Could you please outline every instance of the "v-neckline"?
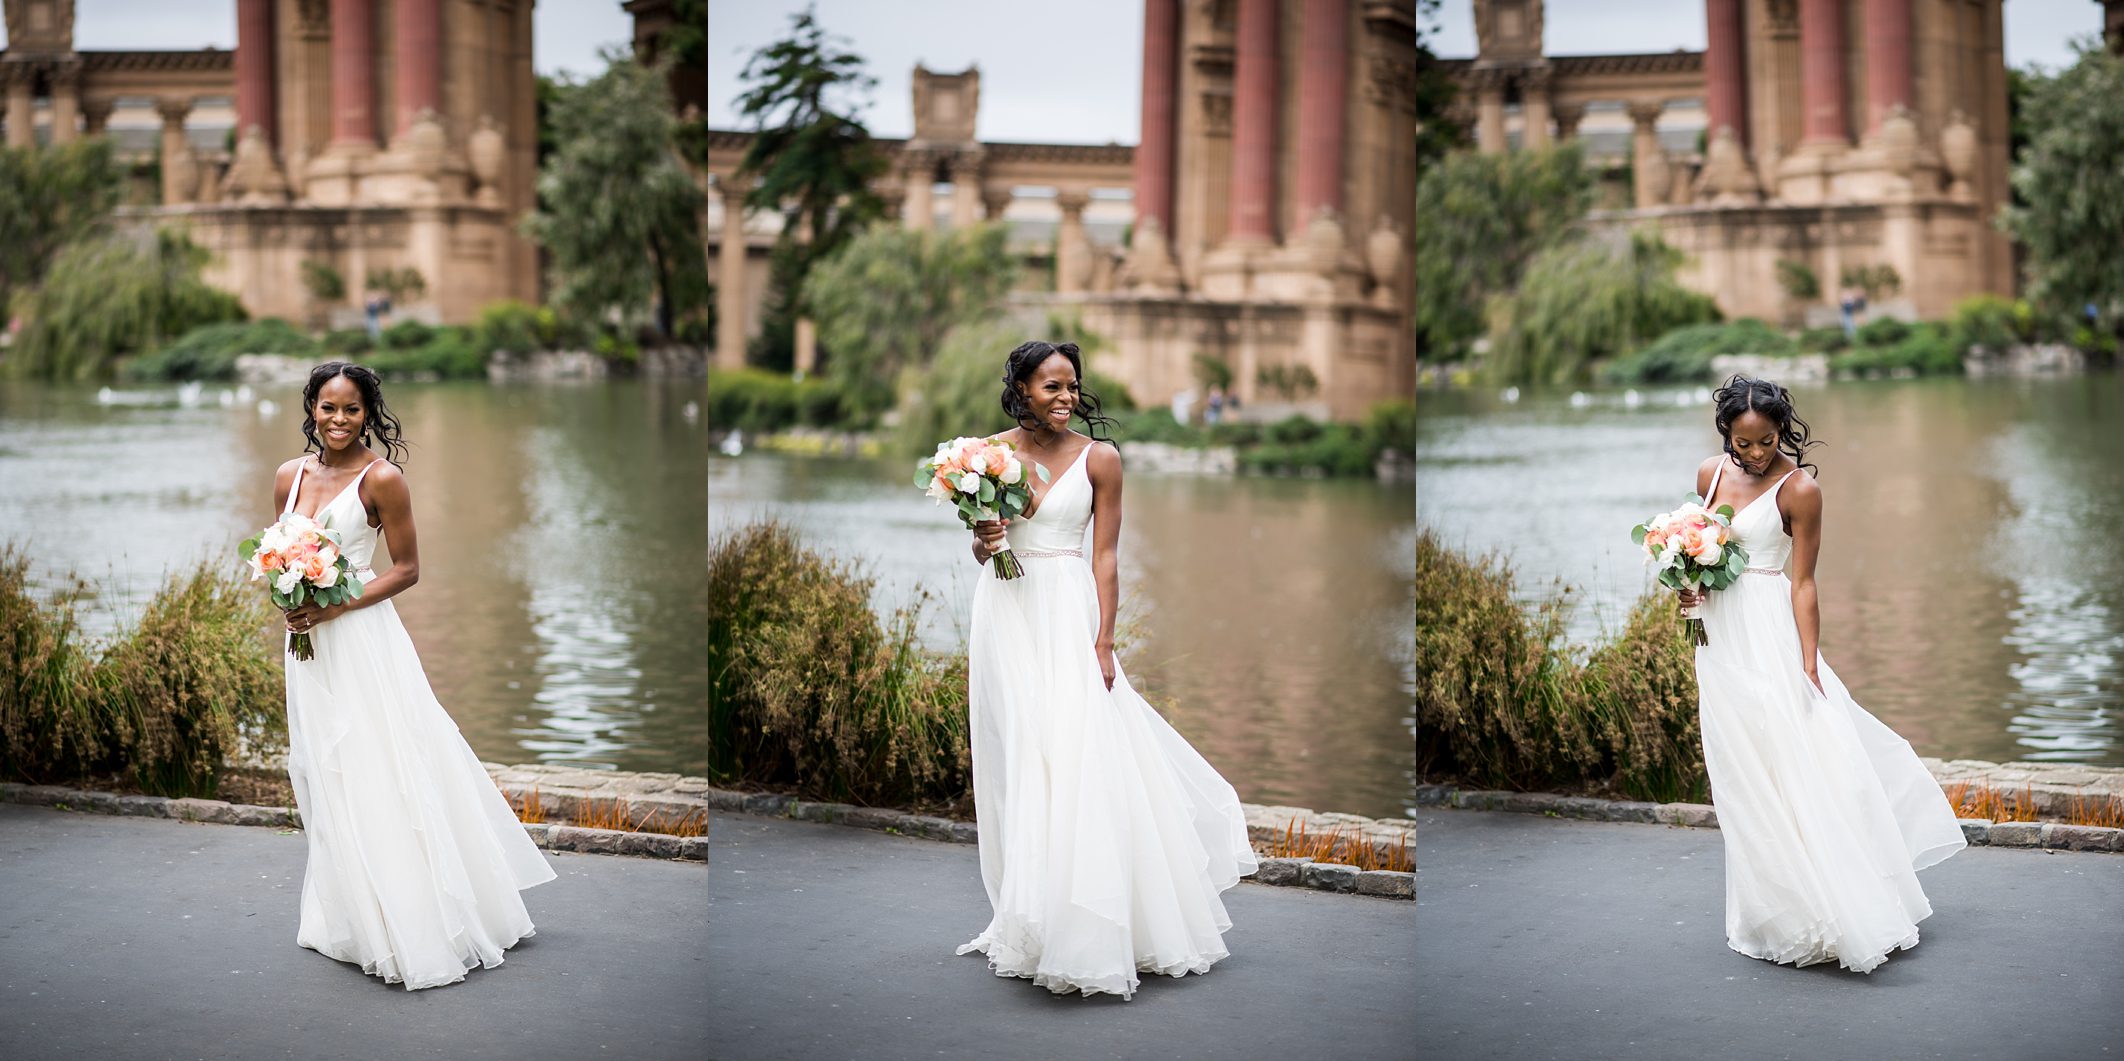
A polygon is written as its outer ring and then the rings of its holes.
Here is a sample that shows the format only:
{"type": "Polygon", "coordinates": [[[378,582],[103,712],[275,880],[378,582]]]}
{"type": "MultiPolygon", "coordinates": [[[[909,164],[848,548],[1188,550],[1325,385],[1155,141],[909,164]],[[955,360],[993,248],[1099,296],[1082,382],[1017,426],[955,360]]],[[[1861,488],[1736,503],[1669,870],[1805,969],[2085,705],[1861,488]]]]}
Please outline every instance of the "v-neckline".
{"type": "MultiPolygon", "coordinates": [[[[363,474],[375,462],[372,460],[356,473],[355,477],[329,499],[319,506],[310,514],[303,517],[315,522],[324,511],[334,505],[358,484],[363,474]]],[[[300,479],[298,478],[294,492],[296,496],[291,497],[288,512],[300,516],[304,515],[295,509],[299,499],[300,479]]]]}
{"type": "MultiPolygon", "coordinates": [[[[1784,480],[1800,469],[1795,466],[1741,507],[1737,508],[1732,519],[1737,521],[1741,515],[1749,511],[1765,497],[1773,495],[1784,480]]],[[[1714,496],[1722,474],[1722,466],[1711,485],[1711,490],[1714,496]]],[[[1710,503],[1715,498],[1705,498],[1705,507],[1715,512],[1717,508],[1710,503]]],[[[1737,467],[1729,457],[1724,464],[1737,467]]]]}
{"type": "Polygon", "coordinates": [[[1048,472],[1049,478],[1046,482],[1046,489],[1036,491],[1036,501],[1042,502],[1063,477],[1073,470],[1091,446],[1097,444],[1095,439],[1086,443],[1060,474],[1054,473],[1042,462],[1027,453],[1024,459],[1034,464],[1044,471],[1048,472]]]}

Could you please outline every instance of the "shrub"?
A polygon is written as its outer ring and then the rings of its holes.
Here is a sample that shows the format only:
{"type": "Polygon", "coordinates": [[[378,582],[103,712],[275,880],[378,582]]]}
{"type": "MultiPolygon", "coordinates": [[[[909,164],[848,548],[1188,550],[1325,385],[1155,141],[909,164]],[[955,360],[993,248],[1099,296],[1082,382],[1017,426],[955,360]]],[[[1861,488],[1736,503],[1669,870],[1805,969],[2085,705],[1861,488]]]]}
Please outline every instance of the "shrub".
{"type": "Polygon", "coordinates": [[[304,287],[316,301],[334,304],[345,297],[345,283],[343,275],[329,263],[306,259],[300,263],[301,276],[304,287]]]}
{"type": "Polygon", "coordinates": [[[1747,354],[1777,357],[1793,356],[1800,352],[1798,345],[1789,337],[1756,318],[1744,318],[1733,322],[1693,324],[1670,330],[1647,347],[1602,367],[1603,378],[1616,383],[1649,384],[1710,381],[1716,374],[1711,359],[1724,355],[1747,354]]]}
{"type": "Polygon", "coordinates": [[[324,352],[344,359],[371,351],[375,347],[365,329],[356,328],[331,331],[326,333],[319,344],[324,352]]]}
{"type": "Polygon", "coordinates": [[[1831,359],[1833,369],[1849,374],[1872,374],[1884,372],[1908,371],[1923,375],[1951,374],[1963,371],[1961,346],[1952,338],[1948,329],[1934,323],[1926,322],[1907,329],[1899,339],[1880,345],[1865,345],[1831,359]]]}
{"type": "Polygon", "coordinates": [[[432,376],[443,379],[478,379],[486,376],[487,351],[480,346],[469,329],[455,326],[429,330],[424,341],[416,345],[398,346],[393,341],[393,333],[400,333],[400,339],[416,334],[410,329],[400,332],[404,325],[419,323],[409,321],[384,332],[385,347],[368,354],[363,363],[383,377],[401,380],[416,377],[432,376]]]}
{"type": "Polygon", "coordinates": [[[2033,332],[2033,312],[2027,303],[1991,294],[1980,294],[1963,299],[1957,303],[1951,319],[1951,333],[1955,342],[1964,350],[1972,346],[1981,346],[1998,353],[2015,344],[2028,341],[2033,332]]]}
{"type": "Polygon", "coordinates": [[[1530,608],[1517,603],[1509,566],[1494,558],[1471,558],[1444,546],[1427,529],[1417,537],[1417,764],[1420,775],[1487,788],[1613,790],[1635,799],[1671,801],[1708,798],[1697,726],[1693,649],[1673,615],[1671,596],[1655,589],[1637,603],[1623,632],[1579,661],[1562,641],[1565,599],[1557,594],[1530,608]]]}
{"type": "Polygon", "coordinates": [[[1787,295],[1798,301],[1811,301],[1820,296],[1819,278],[1815,271],[1804,262],[1780,258],[1775,264],[1778,282],[1787,295]]]}
{"type": "Polygon", "coordinates": [[[1856,338],[1858,346],[1881,348],[1899,343],[1911,334],[1911,325],[1899,319],[1891,317],[1883,317],[1868,322],[1856,329],[1856,338]]]}
{"type": "Polygon", "coordinates": [[[1322,425],[1296,416],[1271,426],[1267,443],[1241,449],[1238,456],[1241,467],[1254,472],[1285,473],[1310,470],[1333,476],[1372,476],[1378,450],[1364,428],[1340,423],[1322,425]],[[1303,431],[1298,430],[1298,424],[1306,425],[1303,431]]]}
{"type": "Polygon", "coordinates": [[[709,425],[720,430],[734,428],[750,433],[773,432],[801,424],[820,427],[843,426],[848,414],[844,392],[831,380],[815,377],[800,382],[782,373],[750,368],[735,370],[709,370],[707,412],[709,425]]]}
{"type": "Polygon", "coordinates": [[[1798,338],[1797,345],[1802,352],[1833,353],[1845,349],[1850,343],[1841,327],[1834,325],[1803,330],[1798,338]]]}
{"type": "Polygon", "coordinates": [[[869,604],[873,579],[803,548],[788,526],[769,522],[748,525],[716,541],[709,556],[710,774],[718,779],[790,787],[802,798],[897,806],[964,803],[971,784],[965,657],[931,655],[920,650],[915,635],[920,603],[882,623],[869,604]]]}
{"type": "Polygon", "coordinates": [[[1417,426],[1415,402],[1407,399],[1396,399],[1375,404],[1369,412],[1366,426],[1372,450],[1375,454],[1389,449],[1411,455],[1415,452],[1417,426]]]}
{"type": "Polygon", "coordinates": [[[247,354],[279,354],[297,357],[314,357],[320,350],[319,344],[288,322],[277,317],[248,322],[225,322],[196,328],[160,351],[130,359],[121,366],[122,375],[135,380],[183,381],[236,379],[236,357],[247,354]]]}
{"type": "MultiPolygon", "coordinates": [[[[484,352],[504,350],[516,353],[527,353],[551,346],[553,335],[543,326],[539,308],[517,300],[504,300],[490,304],[482,309],[473,330],[476,343],[484,352]]],[[[547,313],[544,320],[549,321],[553,318],[547,313]]]]}
{"type": "Polygon", "coordinates": [[[1271,425],[1266,432],[1267,441],[1274,444],[1287,445],[1301,444],[1315,440],[1323,434],[1323,425],[1303,415],[1294,414],[1271,425]]]}
{"type": "Polygon", "coordinates": [[[424,346],[436,337],[438,329],[419,320],[410,318],[397,322],[382,330],[380,336],[381,344],[385,349],[408,350],[424,346]]]}
{"type": "Polygon", "coordinates": [[[244,739],[263,745],[285,738],[282,681],[263,633],[274,613],[264,594],[211,566],[171,581],[150,604],[137,624],[94,658],[84,645],[67,604],[39,605],[27,591],[27,559],[11,548],[0,551],[0,652],[7,666],[0,673],[0,774],[32,783],[63,783],[114,772],[127,772],[146,793],[171,796],[212,796],[224,763],[244,739]]]}

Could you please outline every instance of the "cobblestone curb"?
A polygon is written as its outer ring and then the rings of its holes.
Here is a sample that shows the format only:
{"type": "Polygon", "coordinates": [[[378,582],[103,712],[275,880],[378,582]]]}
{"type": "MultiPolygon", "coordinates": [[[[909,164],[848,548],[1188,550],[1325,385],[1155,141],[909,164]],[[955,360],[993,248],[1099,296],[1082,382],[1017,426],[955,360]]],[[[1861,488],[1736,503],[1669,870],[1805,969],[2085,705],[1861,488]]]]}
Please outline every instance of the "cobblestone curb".
{"type": "MultiPolygon", "coordinates": [[[[971,844],[978,842],[976,824],[888,809],[803,801],[784,795],[709,788],[706,797],[712,810],[853,826],[942,841],[971,844]]],[[[1263,858],[1256,873],[1245,879],[1261,884],[1303,887],[1393,899],[1414,899],[1415,873],[1374,870],[1302,858],[1263,858]]],[[[1291,821],[1301,822],[1310,835],[1356,835],[1388,847],[1405,842],[1414,858],[1415,824],[1287,807],[1243,804],[1251,841],[1264,842],[1282,838],[1291,821]]],[[[1346,844],[1338,841],[1334,851],[1344,851],[1346,844]]]]}
{"type": "MultiPolygon", "coordinates": [[[[1704,804],[1616,801],[1551,794],[1462,789],[1447,785],[1418,785],[1415,794],[1418,805],[1475,810],[1498,810],[1597,821],[1655,823],[1698,828],[1718,828],[1715,808],[1704,804]]],[[[1958,820],[1969,845],[2124,853],[2124,829],[2041,822],[2001,822],[1967,818],[1958,820]]]]}
{"type": "MultiPolygon", "coordinates": [[[[237,804],[216,800],[120,794],[62,787],[0,782],[0,803],[14,803],[120,816],[134,816],[213,824],[301,828],[300,812],[292,808],[237,804]]],[[[549,850],[622,855],[706,862],[708,846],[706,835],[685,837],[661,833],[588,828],[554,823],[524,823],[525,832],[539,847],[549,850]]]]}

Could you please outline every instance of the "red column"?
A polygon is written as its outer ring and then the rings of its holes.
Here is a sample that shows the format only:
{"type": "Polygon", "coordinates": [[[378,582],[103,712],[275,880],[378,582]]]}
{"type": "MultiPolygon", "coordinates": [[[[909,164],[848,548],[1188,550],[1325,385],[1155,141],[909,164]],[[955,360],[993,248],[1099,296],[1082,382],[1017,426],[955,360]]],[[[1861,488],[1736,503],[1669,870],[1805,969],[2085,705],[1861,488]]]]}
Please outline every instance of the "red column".
{"type": "Polygon", "coordinates": [[[438,0],[397,0],[394,21],[395,66],[396,130],[403,133],[423,109],[441,113],[441,26],[438,0]]]}
{"type": "Polygon", "coordinates": [[[1179,0],[1145,0],[1145,25],[1141,101],[1140,141],[1134,156],[1135,208],[1137,219],[1157,218],[1161,231],[1171,234],[1175,140],[1176,53],[1179,0]]]}
{"type": "Polygon", "coordinates": [[[1710,131],[1714,136],[1721,127],[1732,127],[1741,145],[1746,146],[1750,138],[1745,85],[1745,60],[1741,0],[1706,0],[1707,44],[1704,58],[1710,131]]]}
{"type": "Polygon", "coordinates": [[[262,128],[267,144],[277,144],[277,128],[274,80],[273,0],[238,0],[238,40],[234,58],[237,78],[236,97],[238,136],[253,125],[262,128]]]}
{"type": "Polygon", "coordinates": [[[1912,94],[1910,0],[1866,0],[1865,23],[1867,57],[1868,131],[1877,131],[1882,121],[1897,104],[1910,106],[1912,94]]]}
{"type": "Polygon", "coordinates": [[[373,65],[373,17],[372,0],[333,0],[330,10],[331,40],[333,136],[335,142],[371,145],[375,144],[373,65]]]}
{"type": "Polygon", "coordinates": [[[1228,232],[1232,238],[1274,241],[1271,209],[1274,179],[1276,56],[1276,0],[1239,0],[1236,35],[1235,78],[1232,144],[1232,181],[1228,232]]]}
{"type": "Polygon", "coordinates": [[[1309,220],[1321,205],[1341,211],[1346,98],[1344,88],[1348,59],[1347,0],[1305,0],[1303,11],[1298,140],[1299,162],[1297,177],[1298,214],[1301,223],[1309,220]]]}
{"type": "Polygon", "coordinates": [[[1800,23],[1804,125],[1804,142],[1849,143],[1849,134],[1845,111],[1845,75],[1842,12],[1839,0],[1802,0],[1800,23]]]}

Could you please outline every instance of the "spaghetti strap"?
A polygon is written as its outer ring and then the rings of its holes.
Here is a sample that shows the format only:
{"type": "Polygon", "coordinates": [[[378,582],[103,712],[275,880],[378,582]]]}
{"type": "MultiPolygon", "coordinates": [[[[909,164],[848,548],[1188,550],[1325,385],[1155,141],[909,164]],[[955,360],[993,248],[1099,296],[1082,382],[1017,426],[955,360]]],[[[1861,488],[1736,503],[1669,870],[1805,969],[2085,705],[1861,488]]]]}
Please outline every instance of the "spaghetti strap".
{"type": "Polygon", "coordinates": [[[309,461],[306,454],[298,463],[297,471],[290,488],[281,515],[286,515],[295,511],[303,475],[309,461]]]}
{"type": "Polygon", "coordinates": [[[1710,509],[1712,500],[1715,499],[1718,486],[1725,465],[1729,459],[1722,455],[1716,466],[1708,488],[1702,499],[1703,506],[1710,509]]]}

